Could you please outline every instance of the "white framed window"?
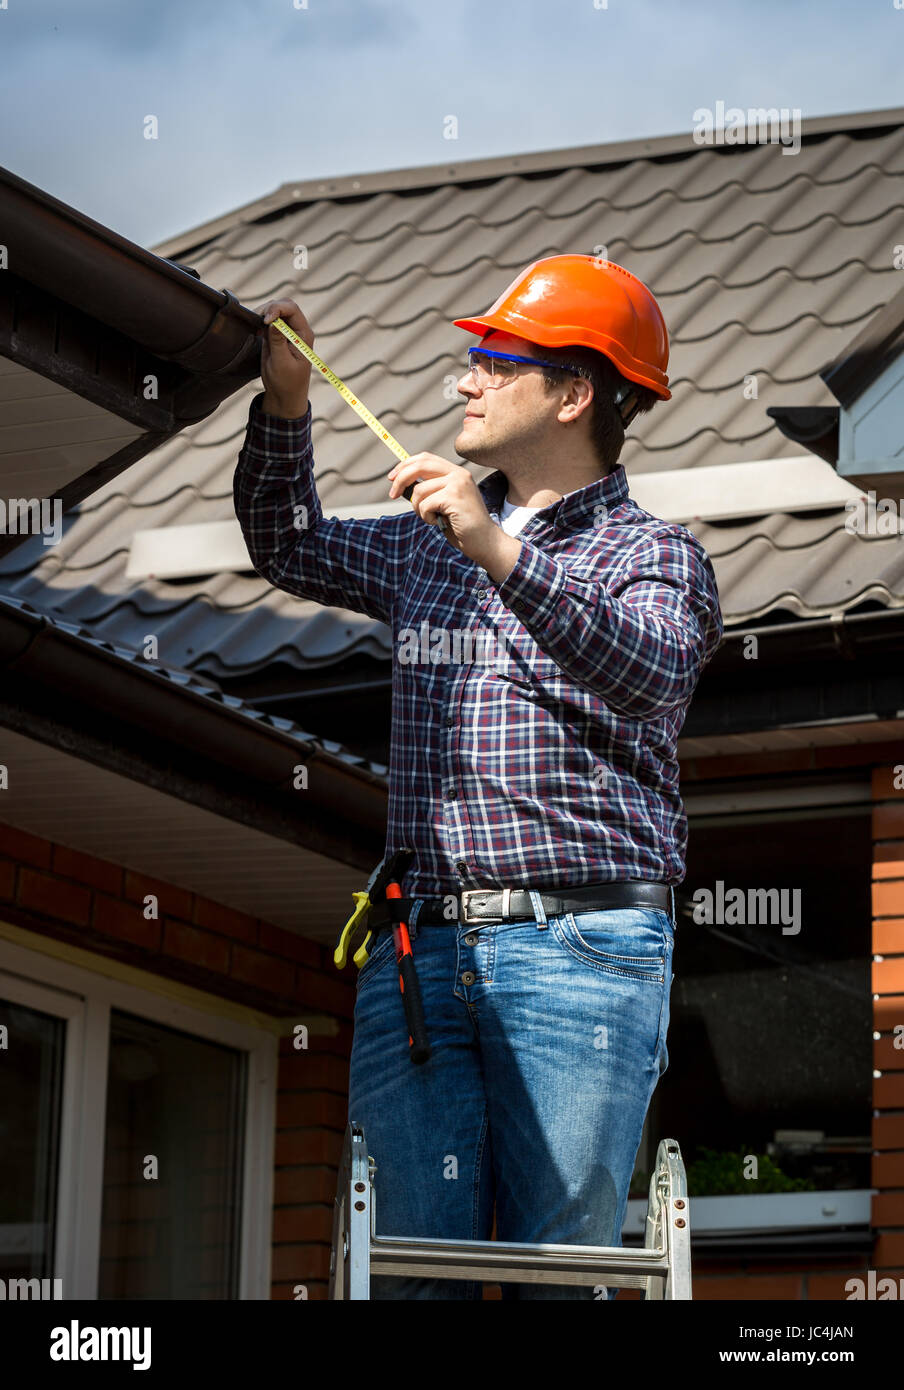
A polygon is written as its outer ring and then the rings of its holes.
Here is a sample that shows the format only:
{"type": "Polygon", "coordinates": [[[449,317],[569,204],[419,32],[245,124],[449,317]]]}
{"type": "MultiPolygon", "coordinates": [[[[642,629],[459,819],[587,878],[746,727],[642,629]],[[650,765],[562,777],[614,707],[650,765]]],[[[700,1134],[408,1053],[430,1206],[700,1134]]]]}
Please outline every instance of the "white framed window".
{"type": "Polygon", "coordinates": [[[872,795],[868,770],[857,769],[691,785],[684,794],[689,824],[687,876],[676,892],[678,908],[668,1035],[669,1064],[654,1093],[638,1155],[623,1235],[642,1236],[648,1176],[660,1138],[677,1139],[688,1171],[692,1233],[711,1244],[760,1241],[793,1249],[807,1241],[840,1247],[868,1242],[871,1202],[873,1043],[871,968],[872,795]],[[712,912],[695,917],[693,908],[708,897],[712,912]],[[779,1171],[767,1172],[764,1157],[779,1171]],[[757,1155],[759,1172],[748,1162],[757,1155]]]}
{"type": "Polygon", "coordinates": [[[229,1016],[230,1004],[147,975],[148,988],[0,939],[0,1023],[7,1031],[0,1057],[0,1278],[61,1278],[63,1299],[270,1299],[271,1224],[278,1039],[274,1033],[229,1016]]]}

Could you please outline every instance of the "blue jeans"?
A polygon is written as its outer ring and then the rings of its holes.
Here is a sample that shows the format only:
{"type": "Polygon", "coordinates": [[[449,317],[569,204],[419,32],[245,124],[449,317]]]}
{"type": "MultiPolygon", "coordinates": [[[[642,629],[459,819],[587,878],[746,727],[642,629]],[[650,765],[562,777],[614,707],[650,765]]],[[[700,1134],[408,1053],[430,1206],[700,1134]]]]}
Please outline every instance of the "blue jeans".
{"type": "MultiPolygon", "coordinates": [[[[538,893],[534,895],[535,918],[489,925],[417,925],[417,903],[408,922],[433,1054],[421,1067],[411,1064],[392,935],[387,929],[375,939],[369,960],[358,974],[349,1095],[349,1118],[363,1126],[368,1152],[376,1163],[374,1185],[376,1234],[488,1241],[496,1202],[497,1240],[619,1246],[632,1174],[650,1098],[669,1061],[666,1043],[674,934],[673,916],[663,910],[631,907],[546,918],[538,893]]],[[[479,1299],[482,1291],[478,1281],[376,1276],[371,1279],[372,1299],[479,1299]]],[[[599,1299],[608,1296],[601,1286],[503,1284],[503,1299],[599,1299]]]]}

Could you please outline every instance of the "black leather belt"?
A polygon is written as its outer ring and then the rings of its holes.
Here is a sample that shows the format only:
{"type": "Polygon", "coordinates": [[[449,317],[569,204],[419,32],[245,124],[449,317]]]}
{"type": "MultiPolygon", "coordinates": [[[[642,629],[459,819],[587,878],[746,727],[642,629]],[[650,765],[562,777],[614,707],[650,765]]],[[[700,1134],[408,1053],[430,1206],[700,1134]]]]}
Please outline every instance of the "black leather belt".
{"type": "MultiPolygon", "coordinates": [[[[409,921],[415,903],[421,902],[416,925],[463,925],[530,919],[535,915],[529,891],[521,889],[472,889],[444,897],[383,900],[372,907],[368,916],[368,925],[372,932],[398,921],[409,921]],[[458,899],[458,917],[449,916],[450,898],[458,899]]],[[[636,906],[671,910],[671,885],[651,881],[631,880],[565,889],[558,893],[540,892],[540,898],[546,915],[552,917],[581,912],[636,906]]]]}

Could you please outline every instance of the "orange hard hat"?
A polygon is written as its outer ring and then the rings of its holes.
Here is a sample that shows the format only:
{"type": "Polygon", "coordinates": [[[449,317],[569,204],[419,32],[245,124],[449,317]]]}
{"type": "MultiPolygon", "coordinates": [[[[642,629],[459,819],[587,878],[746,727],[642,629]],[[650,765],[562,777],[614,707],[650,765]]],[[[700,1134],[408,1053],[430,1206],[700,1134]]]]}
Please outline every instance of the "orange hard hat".
{"type": "Polygon", "coordinates": [[[667,374],[669,351],[668,335],[663,315],[652,293],[638,278],[621,266],[588,254],[563,254],[537,260],[520,273],[484,315],[453,320],[455,326],[481,335],[491,330],[507,332],[543,346],[554,348],[581,345],[606,355],[625,378],[653,390],[663,400],[671,399],[667,374]]]}

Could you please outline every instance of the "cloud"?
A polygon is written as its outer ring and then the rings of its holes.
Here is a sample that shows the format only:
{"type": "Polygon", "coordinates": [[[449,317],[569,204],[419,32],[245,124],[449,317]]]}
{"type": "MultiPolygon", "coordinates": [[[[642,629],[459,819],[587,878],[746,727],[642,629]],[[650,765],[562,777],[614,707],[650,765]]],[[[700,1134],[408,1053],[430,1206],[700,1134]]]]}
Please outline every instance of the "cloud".
{"type": "MultiPolygon", "coordinates": [[[[289,16],[294,22],[285,26],[275,41],[281,46],[317,47],[342,50],[408,39],[418,28],[413,7],[409,8],[398,0],[308,0],[308,9],[289,9],[289,16]]],[[[284,0],[287,6],[293,5],[293,0],[284,0]]]]}
{"type": "Polygon", "coordinates": [[[402,39],[416,27],[413,14],[401,0],[307,0],[307,8],[295,8],[295,0],[163,0],[76,0],[10,0],[9,10],[0,11],[0,40],[5,55],[35,56],[41,50],[89,48],[95,55],[105,52],[115,56],[173,52],[208,35],[219,47],[233,40],[238,48],[250,34],[259,40],[266,34],[274,51],[293,47],[347,49],[402,39]]]}
{"type": "MultiPolygon", "coordinates": [[[[270,192],[284,182],[596,144],[692,130],[694,110],[722,99],[732,106],[799,106],[806,115],[894,106],[900,88],[897,42],[904,16],[891,5],[856,11],[834,0],[805,0],[783,13],[778,48],[774,23],[743,27],[743,44],[715,0],[683,0],[680,9],[655,0],[612,0],[602,9],[589,0],[509,0],[496,7],[480,0],[431,5],[415,0],[308,0],[308,9],[294,10],[293,0],[10,0],[0,15],[2,162],[22,177],[144,245],[152,244],[270,192]],[[145,139],[146,115],[159,119],[159,140],[145,139]],[[446,138],[446,116],[459,118],[458,139],[446,138]]],[[[762,0],[765,13],[775,14],[779,0],[762,0]]]]}

